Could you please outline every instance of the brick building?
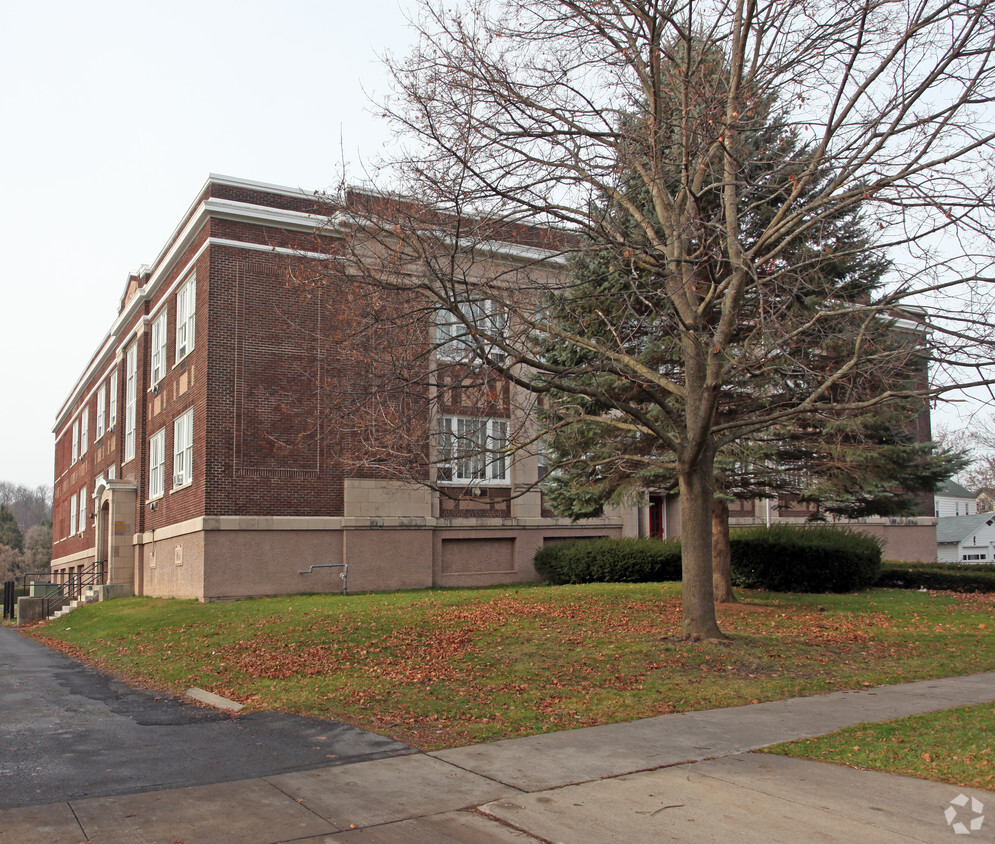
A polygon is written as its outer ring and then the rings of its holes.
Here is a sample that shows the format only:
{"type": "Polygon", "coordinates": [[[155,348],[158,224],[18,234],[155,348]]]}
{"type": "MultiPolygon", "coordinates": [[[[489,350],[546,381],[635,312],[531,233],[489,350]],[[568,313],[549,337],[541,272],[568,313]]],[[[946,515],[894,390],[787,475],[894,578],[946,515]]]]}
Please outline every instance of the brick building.
{"type": "MultiPolygon", "coordinates": [[[[61,578],[97,566],[108,583],[131,584],[136,594],[218,599],[257,595],[338,590],[340,565],[347,564],[350,590],[482,585],[535,579],[532,553],[545,542],[568,536],[621,535],[622,518],[606,518],[575,525],[544,512],[538,491],[509,496],[538,477],[538,456],[518,455],[470,472],[453,463],[451,486],[466,489],[471,474],[473,495],[449,498],[427,485],[407,482],[382,461],[361,459],[365,437],[344,428],[329,411],[342,396],[367,390],[361,356],[330,340],[348,317],[349,302],[328,292],[295,290],[290,280],[303,261],[333,261],[341,240],[325,205],[298,190],[211,175],[154,262],[130,276],[114,322],[59,411],[54,431],[56,440],[52,569],[61,578]]],[[[473,428],[492,440],[506,436],[510,405],[499,397],[483,412],[472,398],[445,411],[439,431],[473,428]]]]}

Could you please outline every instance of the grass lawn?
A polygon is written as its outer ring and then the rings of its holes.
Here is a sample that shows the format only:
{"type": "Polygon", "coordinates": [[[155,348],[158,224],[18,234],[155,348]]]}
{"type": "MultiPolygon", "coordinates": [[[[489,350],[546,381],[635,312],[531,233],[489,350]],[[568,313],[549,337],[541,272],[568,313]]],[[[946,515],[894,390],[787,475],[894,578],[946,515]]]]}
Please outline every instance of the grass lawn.
{"type": "Polygon", "coordinates": [[[991,634],[993,604],[989,596],[955,596],[882,589],[847,595],[806,595],[739,592],[742,603],[719,607],[720,624],[734,639],[730,645],[679,643],[671,638],[680,625],[680,584],[616,584],[279,597],[213,604],[143,598],[119,599],[87,607],[30,631],[38,640],[134,681],[180,693],[196,685],[259,709],[275,709],[342,720],[427,750],[681,711],[734,705],[865,686],[995,669],[995,638],[991,634]]]}
{"type": "Polygon", "coordinates": [[[941,712],[912,716],[881,723],[859,725],[816,738],[804,739],[767,748],[767,752],[922,778],[982,789],[995,790],[995,751],[992,746],[992,738],[995,734],[995,704],[981,704],[941,712]]]}

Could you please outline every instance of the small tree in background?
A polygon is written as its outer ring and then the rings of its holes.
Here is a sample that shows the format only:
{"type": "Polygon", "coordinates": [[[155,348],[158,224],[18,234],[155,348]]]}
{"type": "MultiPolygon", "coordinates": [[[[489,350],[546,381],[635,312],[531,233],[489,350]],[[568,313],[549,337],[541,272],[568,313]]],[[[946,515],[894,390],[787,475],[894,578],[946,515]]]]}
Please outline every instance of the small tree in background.
{"type": "Polygon", "coordinates": [[[14,580],[24,573],[25,569],[23,556],[21,552],[6,545],[0,544],[0,582],[14,580]]]}
{"type": "Polygon", "coordinates": [[[5,505],[0,505],[0,544],[19,552],[23,550],[23,536],[15,518],[5,505]]]}
{"type": "Polygon", "coordinates": [[[52,552],[52,528],[50,520],[41,524],[33,525],[27,532],[24,539],[23,563],[25,571],[36,572],[47,571],[50,567],[52,552]]]}

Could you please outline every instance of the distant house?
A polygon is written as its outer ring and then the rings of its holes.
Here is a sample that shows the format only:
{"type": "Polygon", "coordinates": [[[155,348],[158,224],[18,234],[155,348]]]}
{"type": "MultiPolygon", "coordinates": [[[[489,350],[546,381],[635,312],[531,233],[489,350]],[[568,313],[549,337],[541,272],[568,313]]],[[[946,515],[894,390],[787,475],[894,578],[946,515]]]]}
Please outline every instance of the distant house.
{"type": "Polygon", "coordinates": [[[935,516],[939,519],[978,514],[978,505],[976,495],[954,481],[948,480],[942,484],[934,495],[934,508],[935,516]]]}
{"type": "Polygon", "coordinates": [[[991,487],[986,487],[979,489],[976,496],[977,508],[977,513],[989,513],[995,511],[995,488],[991,487]]]}
{"type": "Polygon", "coordinates": [[[939,518],[937,522],[937,559],[941,562],[990,563],[995,557],[995,514],[988,513],[939,518]]]}

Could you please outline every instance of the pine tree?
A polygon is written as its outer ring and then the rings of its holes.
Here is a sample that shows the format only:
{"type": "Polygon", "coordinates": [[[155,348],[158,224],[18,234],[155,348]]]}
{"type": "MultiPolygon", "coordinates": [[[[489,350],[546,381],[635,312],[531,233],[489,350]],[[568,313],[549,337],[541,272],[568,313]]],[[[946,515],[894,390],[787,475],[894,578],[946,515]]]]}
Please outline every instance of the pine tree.
{"type": "Polygon", "coordinates": [[[23,551],[23,537],[15,518],[10,512],[5,505],[0,505],[0,545],[5,545],[19,552],[23,551]]]}

